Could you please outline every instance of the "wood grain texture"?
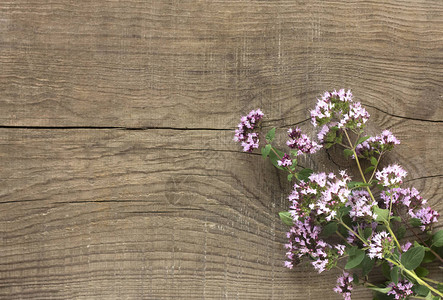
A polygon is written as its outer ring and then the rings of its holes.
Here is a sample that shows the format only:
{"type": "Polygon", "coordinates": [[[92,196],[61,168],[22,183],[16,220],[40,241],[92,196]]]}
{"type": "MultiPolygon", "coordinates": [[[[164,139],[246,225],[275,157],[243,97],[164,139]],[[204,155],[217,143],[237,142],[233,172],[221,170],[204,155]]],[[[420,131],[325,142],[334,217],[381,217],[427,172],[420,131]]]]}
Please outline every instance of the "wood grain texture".
{"type": "MultiPolygon", "coordinates": [[[[315,274],[310,266],[300,265],[294,272],[283,268],[285,229],[276,214],[287,207],[286,195],[290,188],[284,176],[257,155],[244,154],[232,141],[232,133],[240,115],[259,106],[267,113],[265,127],[276,126],[282,130],[278,142],[283,143],[284,128],[296,124],[313,133],[307,119],[316,97],[324,90],[343,87],[352,88],[355,97],[368,107],[372,119],[368,129],[373,134],[388,127],[403,143],[383,163],[400,162],[409,172],[406,184],[416,186],[436,209],[443,211],[442,193],[443,71],[443,4],[440,0],[368,1],[122,1],[14,0],[0,3],[0,299],[342,299],[331,291],[338,272],[315,274]]],[[[301,160],[301,164],[321,171],[344,169],[350,163],[339,158],[339,149],[301,160]]],[[[372,299],[369,292],[357,288],[353,300],[372,299]]],[[[437,277],[442,275],[435,266],[432,270],[437,277]]]]}
{"type": "Polygon", "coordinates": [[[272,111],[272,118],[287,118],[292,123],[297,122],[306,110],[307,104],[325,89],[351,87],[359,99],[389,113],[412,118],[442,121],[442,78],[443,40],[441,32],[443,25],[443,9],[441,1],[301,1],[105,1],[40,1],[2,1],[0,12],[1,111],[0,124],[28,126],[89,126],[231,128],[224,120],[239,112],[239,108],[249,104],[272,111]]]}

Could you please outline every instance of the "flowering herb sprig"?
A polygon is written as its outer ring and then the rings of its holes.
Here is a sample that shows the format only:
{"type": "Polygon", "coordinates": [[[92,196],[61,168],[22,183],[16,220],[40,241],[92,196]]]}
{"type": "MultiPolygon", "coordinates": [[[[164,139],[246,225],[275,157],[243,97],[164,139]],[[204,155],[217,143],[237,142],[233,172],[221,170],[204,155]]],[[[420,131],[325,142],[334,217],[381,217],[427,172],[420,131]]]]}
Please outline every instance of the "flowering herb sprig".
{"type": "Polygon", "coordinates": [[[423,299],[434,300],[443,298],[443,283],[427,278],[426,264],[436,260],[443,264],[443,230],[432,233],[434,224],[438,221],[439,214],[431,208],[414,187],[402,187],[408,172],[397,164],[380,167],[381,158],[401,142],[387,129],[377,136],[365,135],[365,127],[370,115],[360,103],[354,101],[351,90],[325,92],[311,111],[311,124],[318,129],[317,141],[297,128],[289,128],[286,152],[279,150],[273,144],[277,128],[273,128],[261,139],[261,122],[264,115],[260,109],[254,110],[242,118],[234,137],[235,141],[240,142],[246,153],[259,148],[264,158],[268,158],[275,167],[288,172],[288,180],[293,182],[293,189],[288,198],[290,203],[289,210],[279,213],[281,220],[290,227],[287,234],[285,266],[292,270],[304,256],[309,258],[314,269],[320,273],[333,268],[338,268],[344,272],[338,279],[334,291],[341,294],[345,300],[351,299],[353,287],[360,285],[373,290],[377,299],[423,299]],[[344,156],[355,161],[361,178],[354,182],[344,169],[339,174],[318,172],[298,166],[296,157],[314,154],[322,148],[327,149],[335,145],[343,148],[344,156]],[[374,284],[369,281],[375,266],[380,266],[387,281],[374,284]],[[414,234],[415,241],[403,241],[406,230],[414,234]],[[363,169],[363,161],[370,165],[363,169]]]}

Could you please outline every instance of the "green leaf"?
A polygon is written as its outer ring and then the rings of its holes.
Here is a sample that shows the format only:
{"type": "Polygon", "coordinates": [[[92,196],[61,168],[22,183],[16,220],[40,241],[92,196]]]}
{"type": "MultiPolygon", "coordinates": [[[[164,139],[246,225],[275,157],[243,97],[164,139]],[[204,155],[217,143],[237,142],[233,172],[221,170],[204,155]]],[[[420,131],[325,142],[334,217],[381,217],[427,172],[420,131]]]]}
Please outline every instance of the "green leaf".
{"type": "Polygon", "coordinates": [[[338,230],[338,226],[337,223],[333,222],[328,223],[325,227],[323,227],[321,234],[322,237],[326,238],[330,236],[338,230]]]}
{"type": "Polygon", "coordinates": [[[425,268],[420,266],[418,267],[414,270],[417,275],[417,276],[422,277],[426,277],[429,273],[429,271],[425,268]]]}
{"type": "Polygon", "coordinates": [[[333,144],[336,137],[337,132],[335,131],[330,131],[324,138],[325,142],[331,143],[333,144]]]}
{"type": "Polygon", "coordinates": [[[359,278],[357,273],[353,273],[352,276],[353,276],[353,280],[352,282],[356,285],[360,284],[359,283],[359,278]]]}
{"type": "Polygon", "coordinates": [[[431,291],[428,291],[430,292],[426,295],[425,300],[433,300],[433,297],[431,291]]]}
{"type": "Polygon", "coordinates": [[[356,145],[363,143],[365,141],[371,137],[369,136],[363,136],[365,137],[360,137],[357,142],[356,145]]]}
{"type": "Polygon", "coordinates": [[[344,149],[344,152],[343,150],[345,158],[347,158],[354,154],[353,150],[349,149],[344,149]]]}
{"type": "Polygon", "coordinates": [[[369,166],[369,167],[365,169],[364,174],[366,174],[372,172],[375,168],[375,166],[369,166]]]}
{"type": "Polygon", "coordinates": [[[406,230],[405,226],[400,226],[397,231],[397,239],[399,240],[403,238],[406,232],[406,230]]]}
{"type": "Polygon", "coordinates": [[[385,209],[382,209],[377,206],[374,207],[374,212],[377,216],[376,221],[381,222],[387,222],[388,220],[389,214],[389,210],[385,209]]]}
{"type": "Polygon", "coordinates": [[[342,143],[343,137],[343,135],[340,135],[336,137],[333,142],[336,143],[342,143]]]}
{"type": "Polygon", "coordinates": [[[391,281],[395,283],[396,285],[398,282],[399,268],[398,266],[394,266],[391,271],[390,273],[391,281]]]}
{"type": "Polygon", "coordinates": [[[364,259],[363,260],[359,266],[362,270],[362,276],[365,276],[369,274],[374,266],[375,262],[375,260],[371,259],[367,256],[365,255],[364,259]]]}
{"type": "Polygon", "coordinates": [[[293,176],[292,172],[290,175],[289,173],[287,178],[289,182],[292,181],[293,176]]]}
{"type": "Polygon", "coordinates": [[[391,290],[391,287],[379,288],[381,287],[368,287],[369,289],[382,293],[386,294],[387,293],[391,290]]]}
{"type": "Polygon", "coordinates": [[[437,290],[438,290],[443,293],[443,284],[438,283],[440,284],[437,285],[437,290]]]}
{"type": "Polygon", "coordinates": [[[324,148],[327,149],[331,148],[334,144],[332,143],[325,143],[324,148]]]}
{"type": "Polygon", "coordinates": [[[422,225],[421,221],[417,218],[410,218],[410,221],[409,219],[411,226],[416,227],[418,227],[422,225]]]}
{"type": "Polygon", "coordinates": [[[340,225],[339,223],[338,228],[339,233],[346,237],[347,235],[348,237],[348,231],[341,223],[340,225]]]}
{"type": "Polygon", "coordinates": [[[279,150],[272,147],[272,149],[275,151],[271,151],[269,154],[269,157],[271,162],[275,167],[279,169],[284,170],[284,168],[278,165],[278,161],[281,159],[277,156],[277,154],[281,157],[285,156],[284,155],[284,153],[279,150]]]}
{"type": "Polygon", "coordinates": [[[401,259],[401,263],[406,269],[411,270],[412,270],[418,267],[422,261],[424,257],[425,253],[425,249],[421,246],[417,247],[415,247],[411,248],[406,252],[402,254],[401,259]]]}
{"type": "Polygon", "coordinates": [[[352,208],[348,206],[344,206],[344,207],[339,208],[337,216],[340,220],[341,219],[345,216],[348,215],[352,208]]]}
{"type": "Polygon", "coordinates": [[[424,257],[422,261],[422,263],[429,263],[435,260],[436,258],[436,256],[431,252],[427,252],[426,250],[424,257]]]}
{"type": "Polygon", "coordinates": [[[434,234],[432,241],[432,245],[436,247],[440,247],[443,246],[443,230],[439,230],[438,232],[434,234]]]}
{"type": "Polygon", "coordinates": [[[275,136],[276,129],[274,126],[273,128],[269,130],[265,137],[266,141],[269,143],[270,143],[274,140],[275,136]]]}
{"type": "Polygon", "coordinates": [[[391,295],[389,295],[377,292],[374,292],[375,295],[374,296],[373,300],[392,300],[395,298],[391,295]]]}
{"type": "Polygon", "coordinates": [[[357,267],[363,260],[365,256],[365,252],[357,247],[358,246],[353,246],[348,252],[349,257],[348,261],[345,266],[345,269],[351,269],[357,267]]]}
{"type": "Polygon", "coordinates": [[[304,168],[306,169],[303,169],[299,172],[296,175],[297,179],[301,181],[303,180],[305,182],[309,181],[309,177],[313,172],[314,171],[308,168],[304,168]]]}
{"type": "Polygon", "coordinates": [[[401,222],[401,217],[399,216],[391,216],[390,219],[393,220],[398,221],[396,222],[401,222]]]}
{"type": "Polygon", "coordinates": [[[293,221],[292,217],[288,211],[281,211],[283,212],[279,212],[279,216],[282,222],[287,225],[291,226],[293,225],[293,221]]]}
{"type": "Polygon", "coordinates": [[[389,264],[385,261],[384,261],[381,266],[382,272],[383,275],[389,280],[391,280],[390,273],[390,268],[389,264]]]}
{"type": "Polygon", "coordinates": [[[425,286],[416,284],[415,286],[414,284],[414,289],[415,293],[421,296],[425,296],[430,292],[429,288],[428,288],[425,286]]]}
{"type": "Polygon", "coordinates": [[[363,233],[363,237],[366,239],[367,239],[371,236],[372,232],[372,228],[370,227],[368,227],[364,229],[363,233]]]}
{"type": "Polygon", "coordinates": [[[268,156],[271,150],[272,146],[269,144],[265,145],[267,146],[261,148],[261,151],[263,158],[269,157],[268,156]]]}
{"type": "Polygon", "coordinates": [[[374,157],[371,157],[370,160],[372,165],[375,166],[378,164],[378,160],[374,157]]]}

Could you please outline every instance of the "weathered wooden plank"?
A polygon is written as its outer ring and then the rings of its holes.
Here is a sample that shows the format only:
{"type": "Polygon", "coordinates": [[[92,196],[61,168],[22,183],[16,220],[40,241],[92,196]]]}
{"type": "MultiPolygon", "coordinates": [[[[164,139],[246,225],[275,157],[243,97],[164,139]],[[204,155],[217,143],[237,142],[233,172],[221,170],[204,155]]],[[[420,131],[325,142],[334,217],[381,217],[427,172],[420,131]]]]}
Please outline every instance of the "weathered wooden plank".
{"type": "MultiPolygon", "coordinates": [[[[278,221],[277,212],[287,207],[286,192],[290,188],[283,177],[259,156],[239,153],[236,145],[232,143],[232,132],[201,130],[53,130],[0,129],[0,230],[2,241],[0,248],[0,298],[65,299],[69,298],[84,299],[167,299],[173,297],[191,299],[213,298],[256,299],[340,299],[331,290],[338,272],[329,272],[319,276],[307,265],[290,272],[282,266],[285,227],[278,221]]],[[[428,151],[427,161],[411,175],[411,179],[436,208],[442,210],[441,178],[438,173],[442,158],[436,151],[428,151]]],[[[426,142],[435,136],[440,143],[442,138],[436,134],[441,126],[426,127],[419,121],[392,122],[387,119],[383,121],[402,137],[407,151],[399,150],[401,160],[412,160],[424,146],[421,142],[412,143],[404,128],[413,128],[426,142]]],[[[315,160],[321,163],[304,162],[320,168],[330,165],[326,156],[319,155],[315,160]]],[[[354,299],[369,299],[370,293],[357,289],[354,299]]]]}
{"type": "Polygon", "coordinates": [[[311,100],[324,90],[342,87],[352,88],[359,99],[391,114],[425,120],[443,120],[442,106],[443,42],[441,31],[443,24],[443,5],[441,1],[341,1],[337,2],[313,1],[221,1],[217,2],[191,1],[55,1],[27,1],[19,0],[0,3],[0,61],[2,68],[0,76],[0,125],[37,126],[83,126],[231,128],[225,120],[246,106],[260,107],[272,112],[272,119],[287,118],[287,125],[301,119],[311,100]]]}

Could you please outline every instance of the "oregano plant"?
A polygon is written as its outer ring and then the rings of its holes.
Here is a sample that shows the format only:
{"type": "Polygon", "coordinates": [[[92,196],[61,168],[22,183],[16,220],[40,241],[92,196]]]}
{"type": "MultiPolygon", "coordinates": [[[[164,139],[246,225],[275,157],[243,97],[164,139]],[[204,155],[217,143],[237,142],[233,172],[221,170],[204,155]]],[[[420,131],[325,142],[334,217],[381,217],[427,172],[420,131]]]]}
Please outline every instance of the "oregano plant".
{"type": "Polygon", "coordinates": [[[277,168],[286,171],[288,180],[293,183],[293,189],[288,198],[290,205],[289,210],[278,213],[284,224],[288,225],[285,266],[291,269],[303,258],[307,258],[318,273],[335,268],[341,269],[342,275],[338,278],[334,291],[341,294],[345,300],[351,299],[352,288],[359,285],[374,290],[374,299],[422,299],[435,300],[443,297],[443,283],[429,278],[428,264],[436,260],[442,263],[443,241],[443,231],[432,230],[440,215],[429,206],[417,189],[402,184],[408,172],[398,164],[383,165],[381,159],[401,142],[389,131],[385,130],[378,135],[373,136],[365,134],[365,127],[370,115],[360,103],[354,101],[350,90],[325,92],[311,111],[311,124],[319,130],[315,140],[297,128],[287,130],[286,150],[279,149],[273,143],[277,133],[274,127],[266,133],[262,132],[263,113],[259,108],[242,117],[233,139],[240,143],[246,153],[256,149],[277,168]],[[340,147],[345,158],[354,161],[361,178],[352,179],[344,169],[338,173],[315,172],[310,169],[300,167],[297,163],[297,158],[303,155],[310,155],[332,147],[340,147]],[[385,282],[371,282],[372,274],[378,270],[386,278],[385,282]]]}

